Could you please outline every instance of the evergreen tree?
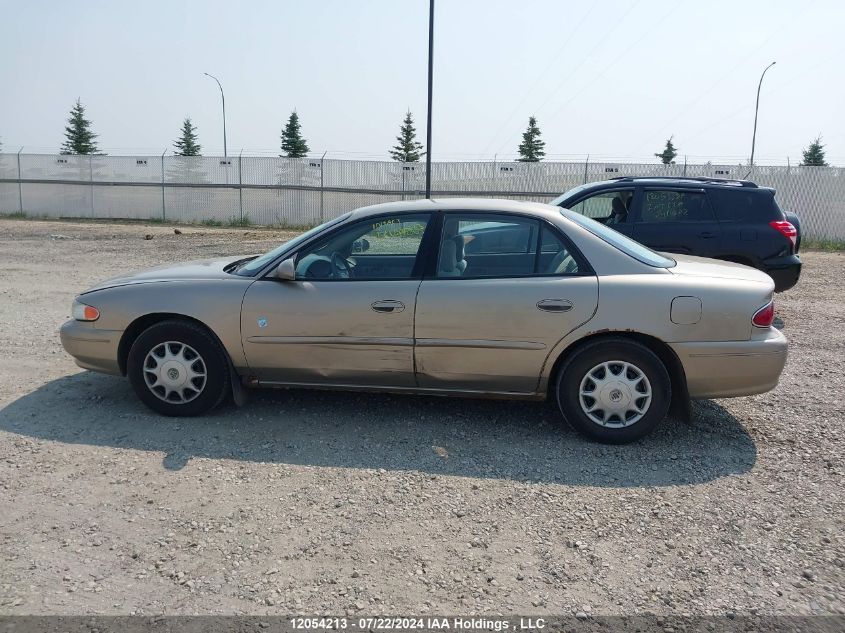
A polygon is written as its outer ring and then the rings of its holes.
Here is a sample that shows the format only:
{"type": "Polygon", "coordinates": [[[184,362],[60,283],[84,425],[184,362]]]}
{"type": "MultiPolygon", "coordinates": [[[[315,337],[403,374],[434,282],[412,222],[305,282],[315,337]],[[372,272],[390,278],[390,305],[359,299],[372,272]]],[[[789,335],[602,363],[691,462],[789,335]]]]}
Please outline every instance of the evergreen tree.
{"type": "Polygon", "coordinates": [[[66,139],[61,148],[61,154],[72,154],[85,155],[98,153],[98,148],[95,140],[97,135],[92,132],[91,127],[91,121],[85,118],[85,110],[78,98],[70,113],[68,125],[65,129],[65,135],[66,139]]]}
{"type": "Polygon", "coordinates": [[[288,121],[281,134],[281,148],[287,157],[294,158],[298,158],[305,157],[310,150],[305,139],[302,137],[298,114],[295,110],[291,113],[288,121]]]}
{"type": "Polygon", "coordinates": [[[183,123],[180,137],[174,143],[174,147],[176,148],[175,155],[180,156],[200,156],[201,146],[198,142],[197,129],[192,123],[190,117],[186,117],[183,123]]]}
{"type": "Polygon", "coordinates": [[[818,136],[803,152],[803,160],[801,165],[806,166],[827,166],[828,164],[825,159],[824,145],[821,144],[821,136],[818,136]]]}
{"type": "Polygon", "coordinates": [[[397,143],[390,151],[390,155],[395,161],[404,162],[418,162],[425,152],[421,152],[423,145],[416,140],[416,130],[413,124],[412,113],[408,110],[400,128],[400,134],[396,137],[397,143]]]}
{"type": "Polygon", "coordinates": [[[666,165],[674,164],[676,160],[674,160],[678,153],[672,141],[673,136],[669,136],[671,137],[666,141],[666,145],[663,152],[654,154],[656,157],[660,158],[663,164],[666,165]]]}
{"type": "Polygon", "coordinates": [[[539,162],[545,155],[544,147],[546,143],[540,138],[541,134],[535,117],[531,115],[526,132],[522,136],[523,139],[518,148],[519,155],[518,162],[539,162]]]}

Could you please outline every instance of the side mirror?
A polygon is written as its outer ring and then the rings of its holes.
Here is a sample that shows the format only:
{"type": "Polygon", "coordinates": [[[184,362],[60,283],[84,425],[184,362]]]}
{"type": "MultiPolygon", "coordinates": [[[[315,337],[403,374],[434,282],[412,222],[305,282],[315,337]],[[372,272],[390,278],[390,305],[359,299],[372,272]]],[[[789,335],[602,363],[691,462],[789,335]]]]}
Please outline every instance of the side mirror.
{"type": "Polygon", "coordinates": [[[282,261],[277,267],[274,272],[275,277],[283,281],[294,281],[296,278],[295,264],[293,258],[289,258],[282,261]]]}

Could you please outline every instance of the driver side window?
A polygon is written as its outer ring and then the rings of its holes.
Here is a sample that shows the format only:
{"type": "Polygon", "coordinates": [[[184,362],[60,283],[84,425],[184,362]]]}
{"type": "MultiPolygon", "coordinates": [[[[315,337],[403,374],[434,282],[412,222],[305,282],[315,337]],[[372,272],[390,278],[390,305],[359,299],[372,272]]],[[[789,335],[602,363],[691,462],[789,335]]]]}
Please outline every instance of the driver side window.
{"type": "Polygon", "coordinates": [[[300,252],[296,264],[296,279],[303,280],[399,280],[412,278],[417,256],[430,214],[401,215],[374,217],[339,230],[300,252]]]}
{"type": "Polygon", "coordinates": [[[634,191],[630,190],[616,190],[600,193],[585,199],[570,207],[571,210],[585,216],[607,224],[616,224],[629,222],[629,213],[631,209],[634,191]]]}

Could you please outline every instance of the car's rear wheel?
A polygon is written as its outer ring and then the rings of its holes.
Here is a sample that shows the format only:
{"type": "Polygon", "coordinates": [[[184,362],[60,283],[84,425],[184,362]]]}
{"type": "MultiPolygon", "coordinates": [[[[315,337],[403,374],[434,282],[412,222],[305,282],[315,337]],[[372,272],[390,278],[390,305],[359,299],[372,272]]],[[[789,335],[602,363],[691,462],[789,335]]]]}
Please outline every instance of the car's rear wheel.
{"type": "Polygon", "coordinates": [[[568,358],[558,375],[557,386],[557,398],[560,409],[568,423],[578,432],[599,442],[621,444],[637,440],[651,433],[666,416],[671,400],[671,380],[660,358],[644,345],[621,338],[609,338],[586,344],[568,358]]]}
{"type": "Polygon", "coordinates": [[[225,352],[210,332],[201,326],[190,322],[169,320],[155,324],[140,334],[131,347],[127,364],[128,376],[134,390],[141,401],[156,412],[170,416],[191,416],[205,413],[220,404],[229,392],[229,371],[225,352]]]}

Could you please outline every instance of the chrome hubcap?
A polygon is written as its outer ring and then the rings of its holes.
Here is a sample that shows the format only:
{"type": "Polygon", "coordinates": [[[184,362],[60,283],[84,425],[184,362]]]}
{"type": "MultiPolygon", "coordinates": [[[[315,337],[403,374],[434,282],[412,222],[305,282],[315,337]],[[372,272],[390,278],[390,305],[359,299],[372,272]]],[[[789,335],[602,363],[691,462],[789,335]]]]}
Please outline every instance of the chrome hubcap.
{"type": "Polygon", "coordinates": [[[579,390],[579,399],[582,410],[593,422],[601,426],[613,428],[627,427],[639,421],[648,411],[652,398],[651,386],[645,374],[636,366],[627,362],[614,360],[601,363],[592,368],[582,379],[579,390]]]}
{"type": "Polygon", "coordinates": [[[180,404],[192,401],[202,393],[207,381],[207,372],[205,364],[198,352],[188,345],[175,341],[170,341],[157,345],[147,354],[144,364],[144,377],[147,386],[154,395],[165,402],[180,404]]]}

